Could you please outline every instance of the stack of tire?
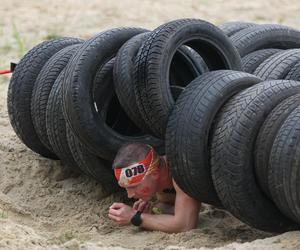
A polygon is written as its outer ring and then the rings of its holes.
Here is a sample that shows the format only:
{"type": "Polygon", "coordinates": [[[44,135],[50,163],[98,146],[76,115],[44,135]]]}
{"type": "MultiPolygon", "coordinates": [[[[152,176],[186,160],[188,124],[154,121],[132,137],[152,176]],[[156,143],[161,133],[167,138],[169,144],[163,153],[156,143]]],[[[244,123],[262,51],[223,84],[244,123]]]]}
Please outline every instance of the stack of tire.
{"type": "Polygon", "coordinates": [[[280,76],[292,71],[297,75],[298,62],[294,57],[300,47],[300,31],[280,25],[257,25],[249,23],[226,23],[219,28],[210,23],[196,19],[181,19],[166,23],[151,31],[139,28],[119,28],[105,31],[85,41],[73,38],[63,38],[44,42],[36,46],[25,55],[14,71],[8,90],[8,110],[11,123],[18,137],[31,149],[41,155],[53,159],[59,159],[70,169],[93,177],[112,193],[118,189],[110,164],[117,151],[124,143],[137,142],[150,144],[161,154],[166,154],[171,173],[178,185],[189,195],[200,201],[225,208],[242,221],[261,230],[281,232],[300,228],[300,192],[297,188],[299,142],[300,96],[300,82],[269,77],[271,73],[279,71],[273,62],[286,68],[280,76]],[[284,67],[282,58],[293,58],[294,65],[284,67]],[[266,63],[272,57],[272,63],[266,63]]]}

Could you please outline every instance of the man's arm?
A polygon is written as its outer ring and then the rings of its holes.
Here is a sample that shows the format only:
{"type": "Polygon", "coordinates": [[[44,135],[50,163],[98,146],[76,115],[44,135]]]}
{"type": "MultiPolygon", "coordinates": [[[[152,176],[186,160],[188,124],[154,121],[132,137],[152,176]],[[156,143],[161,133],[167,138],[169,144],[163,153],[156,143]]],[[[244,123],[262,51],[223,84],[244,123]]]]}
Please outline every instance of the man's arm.
{"type": "Polygon", "coordinates": [[[200,203],[183,192],[177,185],[173,180],[173,184],[176,191],[175,208],[174,215],[169,215],[165,214],[157,215],[143,213],[141,216],[142,220],[141,228],[142,227],[149,230],[156,230],[171,233],[181,232],[191,230],[197,226],[199,210],[200,210],[200,203]]]}

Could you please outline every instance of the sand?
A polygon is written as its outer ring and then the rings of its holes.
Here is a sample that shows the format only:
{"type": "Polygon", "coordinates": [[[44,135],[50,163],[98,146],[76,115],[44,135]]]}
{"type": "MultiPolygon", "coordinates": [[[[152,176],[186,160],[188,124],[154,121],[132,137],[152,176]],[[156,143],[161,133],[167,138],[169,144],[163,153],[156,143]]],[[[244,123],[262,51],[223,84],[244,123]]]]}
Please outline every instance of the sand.
{"type": "MultiPolygon", "coordinates": [[[[46,159],[29,150],[17,137],[10,125],[7,112],[6,101],[7,89],[10,75],[0,76],[0,249],[145,249],[277,249],[300,249],[300,232],[290,232],[280,235],[262,232],[249,227],[236,219],[227,212],[205,206],[200,213],[198,227],[190,232],[175,234],[143,231],[132,226],[118,227],[107,218],[108,207],[115,201],[124,201],[122,194],[106,195],[100,184],[84,176],[72,176],[61,169],[60,162],[46,159]]],[[[300,5],[299,1],[262,1],[254,0],[242,3],[236,0],[220,1],[222,0],[150,1],[125,0],[121,1],[94,0],[86,1],[77,0],[51,1],[46,0],[36,1],[32,0],[24,1],[11,0],[1,2],[0,13],[0,69],[8,68],[9,62],[19,60],[22,53],[48,37],[69,36],[87,38],[106,29],[122,26],[137,26],[152,29],[164,22],[178,18],[189,17],[201,18],[216,24],[236,20],[251,21],[259,23],[281,23],[298,28],[300,23],[298,16],[300,5]]]]}

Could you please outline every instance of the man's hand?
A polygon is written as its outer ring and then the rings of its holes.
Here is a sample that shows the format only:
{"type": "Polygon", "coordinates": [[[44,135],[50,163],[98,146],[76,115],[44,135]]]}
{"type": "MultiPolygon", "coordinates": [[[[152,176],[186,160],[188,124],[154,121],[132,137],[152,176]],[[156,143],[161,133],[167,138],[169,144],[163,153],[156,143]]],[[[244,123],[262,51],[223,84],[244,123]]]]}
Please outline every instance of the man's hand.
{"type": "Polygon", "coordinates": [[[109,215],[108,213],[109,218],[116,222],[119,225],[126,225],[130,224],[131,220],[131,218],[135,215],[136,211],[136,210],[127,205],[123,203],[113,203],[111,207],[110,205],[109,211],[109,215]]]}
{"type": "Polygon", "coordinates": [[[176,191],[175,209],[174,213],[169,214],[165,214],[166,211],[162,211],[162,214],[150,214],[142,213],[141,216],[142,222],[141,227],[150,230],[154,230],[166,232],[171,233],[175,233],[187,231],[193,229],[197,227],[198,220],[198,216],[201,203],[184,193],[173,180],[173,185],[176,191]]]}
{"type": "Polygon", "coordinates": [[[137,212],[138,211],[146,213],[150,213],[150,203],[146,201],[144,201],[141,199],[140,199],[134,203],[133,206],[133,210],[134,208],[137,212]]]}

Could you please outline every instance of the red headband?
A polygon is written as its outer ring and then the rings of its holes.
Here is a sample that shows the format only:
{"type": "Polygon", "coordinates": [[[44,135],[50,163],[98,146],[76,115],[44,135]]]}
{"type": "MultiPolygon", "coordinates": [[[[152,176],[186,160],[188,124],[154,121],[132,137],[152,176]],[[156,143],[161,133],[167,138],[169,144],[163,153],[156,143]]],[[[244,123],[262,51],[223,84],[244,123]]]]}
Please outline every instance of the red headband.
{"type": "Polygon", "coordinates": [[[142,181],[142,180],[146,175],[151,173],[153,168],[157,165],[158,160],[158,156],[154,153],[153,149],[151,149],[144,160],[141,161],[124,168],[116,168],[115,167],[114,172],[119,184],[125,186],[133,184],[136,184],[142,181]]]}

